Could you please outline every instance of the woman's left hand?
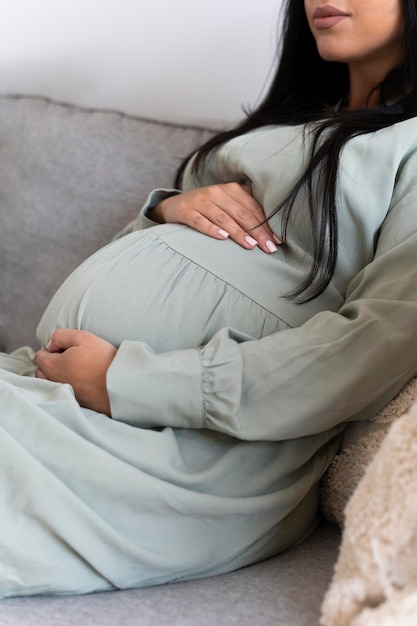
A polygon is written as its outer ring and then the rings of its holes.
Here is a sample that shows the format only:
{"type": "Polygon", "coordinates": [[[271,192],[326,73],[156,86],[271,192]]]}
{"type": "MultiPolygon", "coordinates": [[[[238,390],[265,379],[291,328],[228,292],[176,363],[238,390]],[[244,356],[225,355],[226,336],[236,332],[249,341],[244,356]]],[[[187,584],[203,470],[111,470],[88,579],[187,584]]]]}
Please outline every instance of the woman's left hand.
{"type": "Polygon", "coordinates": [[[110,416],[110,405],[106,383],[106,377],[107,371],[117,352],[116,348],[110,343],[86,331],[66,329],[59,329],[53,332],[51,340],[46,347],[37,352],[34,359],[37,367],[35,376],[57,382],[70,384],[73,388],[77,401],[82,406],[110,416]]]}

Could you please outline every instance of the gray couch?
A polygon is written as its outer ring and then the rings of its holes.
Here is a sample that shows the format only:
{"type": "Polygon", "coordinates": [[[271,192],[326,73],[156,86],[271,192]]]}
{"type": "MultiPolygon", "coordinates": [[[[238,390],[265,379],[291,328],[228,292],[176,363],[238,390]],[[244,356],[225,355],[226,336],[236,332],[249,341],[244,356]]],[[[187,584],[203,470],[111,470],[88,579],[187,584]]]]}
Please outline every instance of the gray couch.
{"type": "MultiPolygon", "coordinates": [[[[25,344],[36,346],[35,329],[43,309],[56,288],[69,272],[86,256],[105,243],[126,223],[135,216],[148,192],[156,186],[170,186],[173,172],[180,159],[209,135],[209,130],[140,119],[113,112],[86,109],[29,96],[0,96],[0,273],[1,295],[0,318],[0,347],[6,352],[25,344]]],[[[340,533],[336,527],[323,522],[313,536],[301,545],[277,557],[230,574],[202,580],[129,591],[119,591],[75,597],[41,597],[0,600],[0,626],[76,626],[191,625],[262,625],[313,626],[318,623],[321,600],[330,580],[340,541],[340,533]]]]}

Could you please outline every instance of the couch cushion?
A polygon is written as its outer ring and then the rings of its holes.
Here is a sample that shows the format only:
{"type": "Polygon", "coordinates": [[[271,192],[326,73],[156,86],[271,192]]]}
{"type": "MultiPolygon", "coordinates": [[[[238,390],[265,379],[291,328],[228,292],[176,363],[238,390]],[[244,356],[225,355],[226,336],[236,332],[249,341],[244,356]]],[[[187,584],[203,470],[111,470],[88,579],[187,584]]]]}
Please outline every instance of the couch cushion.
{"type": "Polygon", "coordinates": [[[109,241],[118,230],[136,215],[149,191],[155,187],[172,185],[173,174],[181,159],[209,136],[210,131],[194,127],[162,123],[104,110],[92,110],[31,96],[0,96],[0,275],[1,295],[0,318],[0,349],[7,351],[26,344],[36,347],[35,329],[46,304],[63,279],[89,254],[109,241]]]}

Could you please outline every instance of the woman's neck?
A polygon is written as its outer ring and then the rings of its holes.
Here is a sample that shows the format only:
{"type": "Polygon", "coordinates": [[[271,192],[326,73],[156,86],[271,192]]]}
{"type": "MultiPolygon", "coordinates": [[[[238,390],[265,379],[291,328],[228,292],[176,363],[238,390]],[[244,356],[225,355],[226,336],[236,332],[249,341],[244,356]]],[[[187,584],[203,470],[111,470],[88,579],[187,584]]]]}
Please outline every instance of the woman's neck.
{"type": "MultiPolygon", "coordinates": [[[[350,87],[348,104],[347,108],[351,110],[367,108],[375,108],[380,104],[381,96],[381,91],[378,86],[395,66],[397,63],[391,63],[389,67],[384,64],[374,63],[362,64],[349,64],[349,77],[350,87]]],[[[397,90],[396,93],[384,94],[391,99],[401,97],[401,90],[397,90]]],[[[399,64],[402,57],[399,53],[398,60],[399,64]]]]}

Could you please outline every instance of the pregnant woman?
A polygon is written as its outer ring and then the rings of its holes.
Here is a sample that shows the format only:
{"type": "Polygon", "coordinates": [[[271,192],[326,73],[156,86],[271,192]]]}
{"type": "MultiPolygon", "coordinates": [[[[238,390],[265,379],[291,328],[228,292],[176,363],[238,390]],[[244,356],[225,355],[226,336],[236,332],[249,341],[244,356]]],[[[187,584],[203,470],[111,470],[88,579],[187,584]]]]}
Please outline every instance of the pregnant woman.
{"type": "Polygon", "coordinates": [[[317,525],[320,478],[335,455],[346,420],[369,418],[417,374],[417,359],[410,348],[417,333],[417,120],[417,18],[412,0],[345,0],[332,7],[316,0],[287,0],[282,55],[272,86],[263,103],[237,127],[212,139],[180,167],[177,189],[153,191],[140,216],[113,242],[90,257],[61,286],[39,322],[38,337],[41,347],[35,356],[27,347],[0,357],[0,596],[42,593],[74,593],[149,585],[222,573],[274,555],[306,538],[317,525]]]}

